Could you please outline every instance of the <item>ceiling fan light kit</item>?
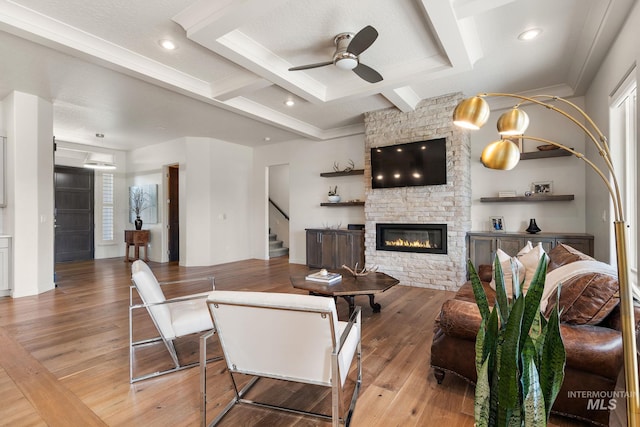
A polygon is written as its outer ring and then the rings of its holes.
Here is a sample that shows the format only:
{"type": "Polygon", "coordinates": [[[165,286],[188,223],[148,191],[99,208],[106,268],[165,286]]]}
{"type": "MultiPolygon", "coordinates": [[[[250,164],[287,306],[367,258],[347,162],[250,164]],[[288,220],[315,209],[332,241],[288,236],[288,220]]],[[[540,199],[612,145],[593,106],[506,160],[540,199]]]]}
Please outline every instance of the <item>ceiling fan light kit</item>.
{"type": "Polygon", "coordinates": [[[361,78],[371,83],[376,83],[383,80],[382,76],[372,68],[360,63],[359,55],[371,46],[378,36],[378,32],[371,26],[367,26],[355,34],[346,32],[338,34],[334,39],[334,43],[336,48],[332,61],[328,61],[289,68],[289,71],[297,71],[311,69],[334,64],[338,68],[345,70],[352,70],[361,78]]]}

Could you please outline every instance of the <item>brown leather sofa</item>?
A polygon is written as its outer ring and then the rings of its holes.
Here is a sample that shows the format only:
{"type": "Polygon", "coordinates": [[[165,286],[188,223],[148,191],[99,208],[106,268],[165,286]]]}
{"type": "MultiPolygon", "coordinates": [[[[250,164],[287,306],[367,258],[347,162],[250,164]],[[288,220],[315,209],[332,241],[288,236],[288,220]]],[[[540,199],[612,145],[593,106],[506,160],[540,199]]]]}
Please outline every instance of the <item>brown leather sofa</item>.
{"type": "MultiPolygon", "coordinates": [[[[617,279],[598,273],[584,273],[563,282],[559,306],[564,309],[561,316],[561,332],[567,355],[564,382],[552,409],[553,413],[586,421],[594,425],[608,426],[611,406],[623,404],[624,396],[613,393],[620,372],[623,367],[623,356],[617,279]]],[[[442,383],[447,371],[474,383],[477,379],[474,360],[476,335],[481,319],[470,282],[466,282],[459,290],[453,299],[444,302],[435,324],[435,331],[431,349],[431,365],[438,383],[442,383]]],[[[548,253],[550,259],[547,272],[572,262],[593,259],[566,245],[558,245],[548,253]]],[[[491,266],[480,266],[479,274],[490,302],[495,299],[495,292],[489,285],[491,278],[491,266]]],[[[636,306],[635,313],[637,337],[640,309],[636,306]]],[[[557,301],[555,293],[547,301],[557,301]]],[[[546,314],[554,307],[550,303],[546,314]]]]}

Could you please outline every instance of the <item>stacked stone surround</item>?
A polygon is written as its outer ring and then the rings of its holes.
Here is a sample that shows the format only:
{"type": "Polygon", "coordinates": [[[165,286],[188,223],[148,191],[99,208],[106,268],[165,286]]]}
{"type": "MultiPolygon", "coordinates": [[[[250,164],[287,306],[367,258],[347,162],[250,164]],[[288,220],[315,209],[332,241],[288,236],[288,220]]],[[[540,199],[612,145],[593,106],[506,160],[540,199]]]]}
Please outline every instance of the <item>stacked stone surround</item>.
{"type": "Polygon", "coordinates": [[[401,285],[449,290],[456,290],[466,281],[466,235],[471,226],[470,142],[468,134],[455,127],[452,122],[452,112],[458,102],[464,98],[461,92],[421,101],[414,111],[405,113],[394,108],[365,113],[365,258],[368,266],[376,265],[379,269],[399,279],[401,285]],[[447,165],[447,185],[376,189],[371,188],[370,148],[392,145],[446,137],[447,165]],[[380,251],[376,250],[376,223],[447,223],[448,254],[438,254],[380,251]]]}

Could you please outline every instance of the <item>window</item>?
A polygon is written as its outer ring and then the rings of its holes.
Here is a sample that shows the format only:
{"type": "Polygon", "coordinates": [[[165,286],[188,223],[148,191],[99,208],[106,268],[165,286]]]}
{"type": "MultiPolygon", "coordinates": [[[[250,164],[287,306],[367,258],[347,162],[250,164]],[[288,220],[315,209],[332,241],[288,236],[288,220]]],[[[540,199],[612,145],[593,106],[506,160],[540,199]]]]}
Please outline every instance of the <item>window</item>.
{"type": "Polygon", "coordinates": [[[638,215],[637,193],[638,186],[637,166],[638,162],[637,139],[637,83],[635,79],[635,68],[623,82],[612,97],[611,126],[611,147],[620,186],[625,218],[628,227],[627,239],[628,261],[630,273],[629,279],[632,286],[638,291],[638,215]]]}
{"type": "Polygon", "coordinates": [[[110,173],[102,173],[102,240],[106,242],[110,242],[114,240],[114,175],[110,173]]]}

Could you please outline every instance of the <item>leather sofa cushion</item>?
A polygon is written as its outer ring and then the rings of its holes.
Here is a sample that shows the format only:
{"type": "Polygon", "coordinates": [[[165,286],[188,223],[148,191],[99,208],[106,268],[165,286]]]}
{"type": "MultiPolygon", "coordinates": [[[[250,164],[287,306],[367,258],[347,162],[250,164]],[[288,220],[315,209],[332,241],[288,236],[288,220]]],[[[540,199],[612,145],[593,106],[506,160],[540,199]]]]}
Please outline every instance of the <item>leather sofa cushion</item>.
{"type": "Polygon", "coordinates": [[[559,267],[575,261],[584,260],[593,260],[595,259],[581,252],[570,246],[560,243],[548,252],[549,262],[547,269],[547,273],[559,267]]]}
{"type": "MultiPolygon", "coordinates": [[[[560,329],[567,356],[567,365],[575,369],[588,372],[615,380],[622,364],[622,337],[620,332],[606,327],[587,325],[572,325],[561,322],[560,329]]],[[[443,304],[439,319],[436,322],[435,329],[440,330],[449,337],[465,340],[475,341],[481,321],[481,317],[476,304],[466,301],[453,299],[447,301],[443,304]]],[[[468,357],[461,355],[451,355],[451,357],[468,357]]]]}
{"type": "MultiPolygon", "coordinates": [[[[587,273],[577,275],[562,283],[559,305],[561,311],[561,322],[572,324],[581,324],[596,325],[601,323],[614,309],[619,303],[619,286],[617,278],[602,273],[587,273]]],[[[549,303],[545,312],[547,318],[550,314],[557,299],[557,290],[548,299],[549,303]]]]}

